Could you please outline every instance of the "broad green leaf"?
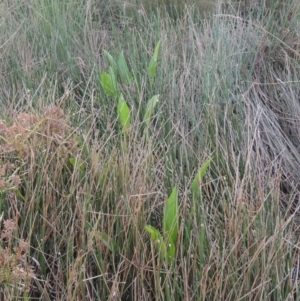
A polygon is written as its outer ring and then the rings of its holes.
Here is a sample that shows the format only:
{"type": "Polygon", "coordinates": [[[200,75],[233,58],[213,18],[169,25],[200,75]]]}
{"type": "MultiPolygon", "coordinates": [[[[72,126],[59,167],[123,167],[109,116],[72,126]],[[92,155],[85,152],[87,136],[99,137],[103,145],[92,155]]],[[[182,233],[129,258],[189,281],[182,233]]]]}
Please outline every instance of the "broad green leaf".
{"type": "Polygon", "coordinates": [[[155,49],[154,53],[149,63],[148,70],[147,68],[148,74],[151,80],[151,84],[153,83],[156,70],[158,56],[161,43],[161,41],[159,41],[156,46],[155,49]]]}
{"type": "MultiPolygon", "coordinates": [[[[170,245],[169,250],[167,247],[162,235],[161,234],[157,229],[150,225],[146,225],[145,228],[145,229],[148,233],[150,235],[151,239],[155,244],[155,246],[158,251],[160,259],[163,261],[167,259],[173,255],[174,251],[172,247],[172,243],[170,243],[170,245]]],[[[175,249],[175,245],[173,243],[174,247],[175,249]]]]}
{"type": "Polygon", "coordinates": [[[78,135],[74,134],[73,137],[76,141],[79,146],[82,146],[83,142],[83,137],[82,137],[78,135]]]}
{"type": "Polygon", "coordinates": [[[114,91],[114,95],[115,93],[114,97],[117,98],[118,94],[118,88],[117,77],[115,72],[111,66],[109,68],[109,73],[112,80],[113,87],[114,91]]]}
{"type": "Polygon", "coordinates": [[[118,104],[117,107],[118,117],[120,122],[124,129],[128,129],[130,127],[131,121],[130,114],[130,110],[127,104],[124,99],[122,93],[119,98],[118,104]]]}
{"type": "Polygon", "coordinates": [[[161,234],[157,229],[150,225],[146,225],[145,228],[145,229],[148,233],[150,236],[152,241],[158,241],[156,240],[163,241],[163,238],[161,234]]]}
{"type": "Polygon", "coordinates": [[[174,242],[170,240],[166,247],[167,251],[167,258],[169,262],[175,259],[176,255],[176,249],[175,244],[174,242]]]}
{"type": "Polygon", "coordinates": [[[110,74],[103,72],[101,74],[101,85],[105,93],[112,98],[115,98],[117,95],[117,85],[116,81],[115,76],[111,67],[110,68],[110,74]]]}
{"type": "Polygon", "coordinates": [[[177,240],[178,234],[179,222],[178,201],[178,197],[177,188],[176,185],[173,189],[171,194],[166,202],[164,210],[163,221],[163,228],[164,232],[170,243],[172,242],[175,244],[177,240]]]}
{"type": "Polygon", "coordinates": [[[101,240],[110,251],[114,254],[118,253],[119,249],[119,248],[116,242],[106,234],[102,232],[97,232],[101,240]]]}
{"type": "Polygon", "coordinates": [[[112,68],[115,73],[117,72],[117,64],[113,57],[111,55],[108,51],[105,50],[103,51],[105,56],[107,57],[112,68]]]}
{"type": "Polygon", "coordinates": [[[204,163],[199,172],[199,175],[201,181],[204,177],[208,168],[209,167],[212,160],[212,158],[209,159],[204,163]]]}
{"type": "Polygon", "coordinates": [[[205,175],[208,168],[209,167],[212,160],[211,158],[207,160],[200,169],[195,178],[191,186],[192,190],[193,197],[195,197],[199,196],[199,187],[201,182],[205,175]]]}
{"type": "Polygon", "coordinates": [[[148,102],[146,108],[146,110],[143,121],[145,122],[147,128],[149,127],[150,121],[156,105],[159,100],[159,95],[154,95],[148,102]]]}
{"type": "Polygon", "coordinates": [[[126,60],[124,56],[123,51],[119,54],[117,61],[118,68],[120,76],[122,81],[131,84],[133,80],[133,76],[132,75],[129,71],[128,64],[127,66],[126,60]]]}
{"type": "Polygon", "coordinates": [[[85,172],[85,164],[83,160],[81,159],[76,158],[72,157],[69,160],[69,161],[73,167],[74,167],[78,166],[82,172],[85,172]]]}
{"type": "Polygon", "coordinates": [[[159,256],[162,261],[168,260],[168,253],[167,249],[166,244],[163,240],[156,240],[155,242],[157,250],[158,250],[159,256]]]}

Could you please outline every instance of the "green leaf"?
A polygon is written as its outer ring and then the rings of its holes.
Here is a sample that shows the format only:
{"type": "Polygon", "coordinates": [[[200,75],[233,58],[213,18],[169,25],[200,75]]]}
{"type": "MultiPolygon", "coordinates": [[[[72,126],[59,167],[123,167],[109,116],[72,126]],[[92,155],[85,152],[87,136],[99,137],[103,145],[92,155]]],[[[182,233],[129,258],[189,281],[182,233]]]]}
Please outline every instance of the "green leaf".
{"type": "Polygon", "coordinates": [[[175,259],[176,255],[176,250],[175,243],[173,241],[169,241],[169,242],[166,247],[167,252],[167,256],[168,262],[169,262],[175,259]]]}
{"type": "Polygon", "coordinates": [[[122,81],[131,84],[133,80],[133,76],[132,75],[129,71],[128,64],[127,66],[126,60],[124,56],[123,51],[119,54],[117,61],[118,68],[120,76],[122,81]]]}
{"type": "Polygon", "coordinates": [[[69,161],[73,167],[74,167],[76,163],[76,159],[72,157],[72,158],[69,159],[69,161]]]}
{"type": "Polygon", "coordinates": [[[198,197],[200,192],[199,186],[205,175],[208,168],[209,167],[212,160],[212,158],[211,158],[207,160],[202,166],[194,179],[194,180],[191,186],[192,190],[193,197],[198,197]]]}
{"type": "Polygon", "coordinates": [[[164,236],[165,234],[168,239],[167,239],[171,244],[172,242],[175,244],[177,240],[178,234],[179,223],[178,204],[178,198],[177,187],[175,186],[172,191],[172,192],[167,201],[164,209],[163,224],[164,236]]]}
{"type": "Polygon", "coordinates": [[[117,70],[117,64],[116,62],[109,52],[105,50],[103,50],[104,54],[108,59],[111,66],[115,74],[116,74],[117,70]]]}
{"type": "Polygon", "coordinates": [[[101,75],[101,85],[105,93],[112,98],[116,98],[117,94],[117,84],[116,80],[115,75],[112,68],[110,66],[110,73],[102,72],[101,75]]]}
{"type": "Polygon", "coordinates": [[[109,73],[112,81],[114,92],[114,97],[117,98],[118,94],[118,88],[117,77],[115,71],[114,72],[113,67],[110,66],[109,69],[109,73]]]}
{"type": "Polygon", "coordinates": [[[143,121],[145,124],[144,135],[145,133],[146,141],[150,140],[149,139],[149,127],[152,115],[154,111],[154,109],[156,105],[159,100],[159,95],[155,95],[149,100],[147,104],[145,113],[143,121]]]}
{"type": "Polygon", "coordinates": [[[77,165],[83,173],[84,171],[85,173],[85,164],[83,160],[79,158],[80,159],[72,157],[68,159],[70,160],[69,161],[71,165],[75,168],[77,165]]]}
{"type": "Polygon", "coordinates": [[[156,241],[158,240],[162,241],[163,239],[163,238],[161,234],[157,229],[150,225],[146,225],[145,228],[146,232],[147,231],[150,236],[152,241],[156,241]]]}
{"type": "Polygon", "coordinates": [[[124,129],[128,129],[130,127],[131,121],[130,114],[130,110],[127,104],[124,100],[122,93],[119,98],[118,104],[117,107],[118,117],[120,122],[124,129]]]}
{"type": "Polygon", "coordinates": [[[105,245],[113,254],[117,254],[119,252],[119,248],[116,242],[112,239],[106,234],[102,232],[97,232],[101,240],[105,245]]]}
{"type": "Polygon", "coordinates": [[[151,86],[153,82],[156,70],[158,56],[161,43],[161,41],[159,41],[156,46],[155,49],[154,53],[149,63],[148,70],[147,68],[148,74],[149,75],[151,82],[151,86]]]}
{"type": "Polygon", "coordinates": [[[168,251],[166,244],[164,241],[163,237],[159,231],[157,229],[150,225],[146,225],[145,228],[145,229],[148,233],[150,235],[151,239],[155,244],[155,246],[158,251],[160,259],[164,261],[165,260],[168,258],[168,252],[170,252],[170,256],[172,256],[172,250],[168,251]]]}
{"type": "Polygon", "coordinates": [[[156,105],[159,100],[159,95],[154,95],[148,102],[146,108],[146,110],[143,121],[145,122],[147,128],[149,127],[150,121],[156,105]]]}
{"type": "Polygon", "coordinates": [[[166,244],[163,237],[159,231],[151,225],[147,225],[146,224],[145,229],[148,233],[150,235],[151,239],[155,244],[155,246],[159,253],[160,259],[164,261],[166,259],[168,262],[173,261],[176,255],[176,250],[175,243],[171,240],[169,240],[168,244],[166,244]]]}

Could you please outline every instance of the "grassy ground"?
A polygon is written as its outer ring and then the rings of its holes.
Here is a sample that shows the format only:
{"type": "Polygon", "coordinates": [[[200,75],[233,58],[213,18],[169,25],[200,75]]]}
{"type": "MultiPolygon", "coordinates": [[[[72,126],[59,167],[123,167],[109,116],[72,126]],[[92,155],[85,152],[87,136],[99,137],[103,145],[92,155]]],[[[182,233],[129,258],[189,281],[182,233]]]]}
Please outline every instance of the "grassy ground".
{"type": "Polygon", "coordinates": [[[298,300],[300,295],[298,282],[299,248],[299,199],[300,159],[299,155],[300,91],[300,5],[298,0],[274,1],[191,2],[186,7],[179,1],[127,1],[29,0],[25,1],[3,0],[0,4],[0,207],[0,300],[281,300],[298,300]],[[176,231],[170,230],[165,224],[168,214],[167,205],[170,201],[179,206],[173,213],[176,231]],[[148,68],[158,44],[157,60],[148,68]],[[174,250],[166,255],[161,249],[165,246],[174,250]],[[116,80],[111,89],[106,86],[115,76],[116,80]],[[150,99],[159,101],[155,104],[149,112],[150,99]],[[104,49],[116,60],[116,67],[104,49]],[[172,240],[169,233],[176,233],[172,240]]]}

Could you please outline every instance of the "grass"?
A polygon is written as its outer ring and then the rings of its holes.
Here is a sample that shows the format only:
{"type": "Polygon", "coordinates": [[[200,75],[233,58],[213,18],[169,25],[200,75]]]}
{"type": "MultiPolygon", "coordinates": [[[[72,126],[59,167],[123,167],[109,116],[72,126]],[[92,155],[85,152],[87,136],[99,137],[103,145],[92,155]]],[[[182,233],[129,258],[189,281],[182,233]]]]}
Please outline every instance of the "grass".
{"type": "MultiPolygon", "coordinates": [[[[299,296],[299,142],[299,90],[300,64],[299,38],[300,6],[297,0],[279,1],[228,1],[220,2],[190,1],[184,6],[178,1],[165,0],[157,6],[147,0],[131,1],[84,1],[31,0],[25,1],[5,0],[0,3],[0,107],[0,300],[297,300],[299,296]],[[123,53],[130,75],[128,82],[116,71],[118,101],[103,89],[102,73],[109,73],[110,62],[105,50],[115,59],[123,53]],[[169,238],[172,246],[171,259],[160,254],[156,237],[169,238]],[[148,65],[160,40],[156,67],[149,73],[148,65]],[[176,235],[167,234],[173,228],[166,224],[168,209],[172,220],[176,222],[176,235]],[[150,100],[158,94],[156,105],[148,111],[150,100]],[[207,169],[205,176],[197,174],[204,165],[207,169]],[[176,190],[176,211],[165,206],[175,202],[176,190]],[[148,233],[158,235],[152,239],[148,233]]],[[[160,244],[168,248],[168,240],[160,244]]]]}

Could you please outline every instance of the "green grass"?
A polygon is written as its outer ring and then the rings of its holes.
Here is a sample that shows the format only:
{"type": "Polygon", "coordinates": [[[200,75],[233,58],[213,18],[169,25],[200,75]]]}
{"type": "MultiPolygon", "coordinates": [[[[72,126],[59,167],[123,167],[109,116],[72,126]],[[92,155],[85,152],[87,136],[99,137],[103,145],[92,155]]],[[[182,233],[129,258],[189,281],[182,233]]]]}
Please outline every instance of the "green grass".
{"type": "Polygon", "coordinates": [[[0,226],[0,299],[9,300],[295,300],[299,299],[299,281],[291,276],[299,264],[299,210],[298,205],[300,170],[299,147],[299,90],[300,66],[299,35],[300,5],[297,0],[277,1],[227,1],[222,2],[188,1],[184,7],[180,1],[166,0],[156,3],[145,0],[123,2],[115,1],[3,0],[0,5],[0,226]],[[115,73],[118,89],[113,93],[103,87],[103,75],[112,65],[107,52],[120,63],[115,73]],[[171,259],[161,255],[156,237],[164,239],[160,246],[172,245],[171,259]],[[156,63],[148,67],[154,52],[156,63]],[[166,221],[177,224],[174,231],[166,221]],[[170,207],[176,201],[176,212],[170,207]],[[207,168],[205,175],[198,171],[207,168]]]}

